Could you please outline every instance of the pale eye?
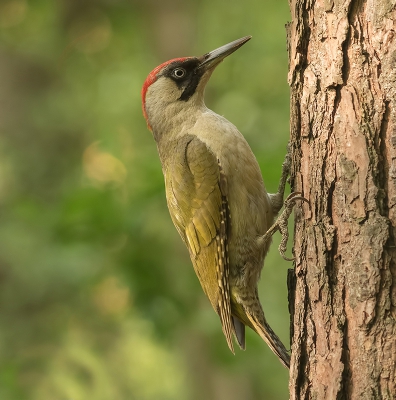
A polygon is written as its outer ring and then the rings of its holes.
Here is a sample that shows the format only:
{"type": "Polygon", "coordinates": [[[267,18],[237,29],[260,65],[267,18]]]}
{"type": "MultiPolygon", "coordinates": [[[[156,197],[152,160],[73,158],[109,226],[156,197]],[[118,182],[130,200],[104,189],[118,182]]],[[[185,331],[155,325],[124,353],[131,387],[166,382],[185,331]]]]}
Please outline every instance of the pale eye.
{"type": "Polygon", "coordinates": [[[186,74],[186,70],[182,68],[176,68],[172,71],[172,75],[176,78],[179,79],[183,78],[186,74]]]}

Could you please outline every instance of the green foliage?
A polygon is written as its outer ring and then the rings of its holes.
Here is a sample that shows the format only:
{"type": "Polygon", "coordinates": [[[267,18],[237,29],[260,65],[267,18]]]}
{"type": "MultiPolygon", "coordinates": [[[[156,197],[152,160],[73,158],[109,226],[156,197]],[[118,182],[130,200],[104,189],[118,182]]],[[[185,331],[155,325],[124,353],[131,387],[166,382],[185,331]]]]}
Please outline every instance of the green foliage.
{"type": "MultiPolygon", "coordinates": [[[[248,332],[246,351],[231,355],[222,334],[220,324],[199,286],[186,251],[171,222],[166,208],[163,179],[155,145],[141,113],[140,88],[146,76],[157,64],[173,57],[203,53],[250,33],[254,39],[219,66],[207,89],[207,105],[234,122],[249,141],[259,161],[267,187],[275,192],[288,136],[288,102],[286,36],[284,26],[288,19],[287,2],[221,1],[81,1],[5,0],[0,5],[0,253],[0,398],[9,400],[106,399],[287,399],[287,373],[257,335],[248,332]]],[[[288,336],[286,269],[291,265],[282,261],[277,252],[277,237],[262,274],[261,299],[269,321],[287,344],[288,336]]]]}

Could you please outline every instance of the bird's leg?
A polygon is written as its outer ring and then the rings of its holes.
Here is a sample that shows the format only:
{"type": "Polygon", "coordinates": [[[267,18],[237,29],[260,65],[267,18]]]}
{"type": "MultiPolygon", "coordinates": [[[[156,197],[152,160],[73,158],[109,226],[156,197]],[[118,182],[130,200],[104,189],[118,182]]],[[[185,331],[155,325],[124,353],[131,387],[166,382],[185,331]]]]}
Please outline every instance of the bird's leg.
{"type": "Polygon", "coordinates": [[[273,225],[269,228],[265,234],[260,238],[264,245],[272,236],[275,232],[279,230],[282,236],[280,244],[278,248],[281,255],[285,260],[293,262],[294,258],[288,258],[285,254],[287,248],[287,244],[289,236],[288,229],[288,219],[297,201],[301,200],[307,202],[309,205],[309,202],[306,198],[302,197],[300,192],[293,192],[288,196],[284,202],[284,210],[273,225]]]}
{"type": "Polygon", "coordinates": [[[280,231],[282,238],[278,249],[282,257],[286,260],[293,261],[293,258],[286,257],[285,253],[287,248],[287,244],[289,236],[288,229],[288,219],[297,201],[301,200],[307,202],[309,205],[309,201],[301,195],[301,192],[294,192],[289,195],[283,203],[283,200],[286,183],[290,173],[291,161],[289,147],[282,166],[282,173],[277,193],[270,195],[270,199],[274,214],[277,214],[282,207],[282,202],[285,206],[283,211],[276,221],[261,238],[263,245],[269,240],[276,231],[280,231]]]}
{"type": "Polygon", "coordinates": [[[270,194],[270,199],[272,207],[273,213],[275,216],[279,212],[283,205],[284,194],[287,181],[290,174],[291,164],[290,149],[288,145],[288,150],[282,165],[282,172],[277,192],[274,194],[270,194]]]}

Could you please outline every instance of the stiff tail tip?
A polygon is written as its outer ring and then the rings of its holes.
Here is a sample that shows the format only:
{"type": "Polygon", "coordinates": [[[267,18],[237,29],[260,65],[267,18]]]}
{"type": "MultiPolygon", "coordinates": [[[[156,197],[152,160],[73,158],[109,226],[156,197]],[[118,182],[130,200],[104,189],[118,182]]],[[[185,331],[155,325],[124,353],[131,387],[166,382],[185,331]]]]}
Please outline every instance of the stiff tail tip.
{"type": "Polygon", "coordinates": [[[286,368],[290,369],[290,355],[281,341],[265,320],[264,319],[264,323],[260,324],[250,313],[246,313],[247,316],[252,325],[253,325],[254,329],[259,335],[267,344],[273,352],[278,357],[280,361],[286,368]]]}

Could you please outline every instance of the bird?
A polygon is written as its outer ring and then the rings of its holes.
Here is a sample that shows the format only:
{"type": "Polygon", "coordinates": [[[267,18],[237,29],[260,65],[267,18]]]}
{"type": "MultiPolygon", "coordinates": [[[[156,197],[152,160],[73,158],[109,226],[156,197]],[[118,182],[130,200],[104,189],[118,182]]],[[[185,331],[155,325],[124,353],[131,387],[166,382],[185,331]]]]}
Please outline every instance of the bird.
{"type": "MultiPolygon", "coordinates": [[[[229,349],[234,353],[233,336],[241,349],[245,350],[245,326],[251,328],[264,340],[286,368],[290,367],[290,354],[267,322],[258,295],[258,283],[271,240],[273,230],[284,230],[285,222],[274,223],[275,218],[282,207],[286,181],[290,166],[290,158],[286,157],[278,190],[275,194],[267,193],[258,163],[246,139],[231,122],[207,108],[204,102],[204,90],[214,70],[224,59],[250,40],[252,36],[245,36],[198,57],[185,57],[172,59],[159,65],[150,72],[141,89],[143,114],[156,143],[164,177],[167,204],[171,218],[188,251],[195,271],[203,290],[220,319],[222,327],[229,349]]],[[[299,197],[292,193],[289,203],[299,197]]],[[[285,212],[290,214],[290,205],[285,212]]]]}

